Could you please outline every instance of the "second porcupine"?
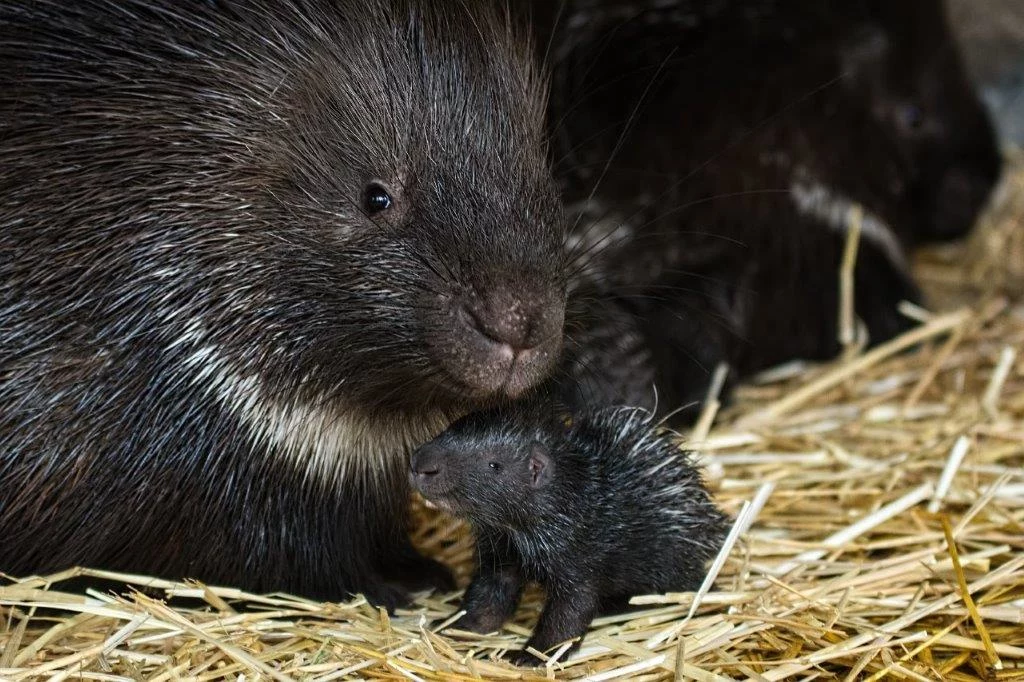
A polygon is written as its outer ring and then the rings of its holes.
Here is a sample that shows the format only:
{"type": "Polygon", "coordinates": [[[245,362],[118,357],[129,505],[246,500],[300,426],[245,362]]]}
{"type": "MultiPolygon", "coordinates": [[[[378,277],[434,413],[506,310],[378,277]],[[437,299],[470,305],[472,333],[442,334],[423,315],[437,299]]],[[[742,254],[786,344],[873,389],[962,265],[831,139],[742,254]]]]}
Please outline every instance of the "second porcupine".
{"type": "Polygon", "coordinates": [[[560,347],[564,297],[562,213],[546,162],[542,83],[528,48],[495,3],[454,0],[228,0],[192,4],[168,0],[0,1],[0,466],[0,571],[21,576],[79,565],[338,600],[355,591],[389,607],[407,600],[409,588],[451,585],[447,570],[415,553],[405,534],[406,451],[441,430],[453,416],[529,389],[546,375],[560,347]]]}
{"type": "MultiPolygon", "coordinates": [[[[940,1],[732,0],[710,3],[687,0],[566,0],[563,10],[539,0],[532,4],[543,35],[558,18],[558,29],[545,50],[554,69],[550,116],[556,172],[581,218],[573,239],[586,262],[593,298],[618,313],[616,325],[633,315],[631,337],[648,350],[648,374],[655,376],[663,405],[671,409],[702,399],[716,364],[728,362],[736,378],[793,358],[826,359],[838,353],[839,271],[852,206],[865,209],[854,283],[856,314],[864,321],[872,344],[884,341],[913,324],[896,309],[900,300],[921,301],[907,252],[919,243],[962,236],[970,227],[998,177],[1001,163],[990,123],[966,76],[940,1]]],[[[618,377],[569,365],[600,398],[618,377]]],[[[599,328],[604,312],[589,317],[599,328]]],[[[575,350],[570,327],[567,350],[575,350]]]]}
{"type": "MultiPolygon", "coordinates": [[[[583,636],[595,614],[623,609],[632,595],[698,589],[705,576],[705,563],[720,550],[727,528],[725,518],[715,506],[688,456],[668,434],[659,434],[649,412],[639,408],[611,407],[574,411],[569,425],[541,400],[521,407],[470,414],[414,453],[410,463],[412,484],[429,500],[445,511],[467,518],[476,533],[478,568],[461,604],[467,613],[452,626],[483,633],[496,630],[513,615],[526,581],[537,581],[546,589],[546,604],[527,646],[544,652],[567,640],[583,636]]],[[[524,650],[511,655],[516,663],[537,663],[536,657],[524,650]]]]}

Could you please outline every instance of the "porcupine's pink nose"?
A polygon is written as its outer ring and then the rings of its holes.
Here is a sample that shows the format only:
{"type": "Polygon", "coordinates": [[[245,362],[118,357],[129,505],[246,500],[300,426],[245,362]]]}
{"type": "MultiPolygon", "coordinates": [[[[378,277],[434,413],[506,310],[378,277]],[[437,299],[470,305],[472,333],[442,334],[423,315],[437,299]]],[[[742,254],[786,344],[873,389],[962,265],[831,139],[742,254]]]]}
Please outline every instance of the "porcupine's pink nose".
{"type": "Polygon", "coordinates": [[[564,320],[564,303],[538,291],[531,291],[529,284],[492,287],[486,292],[472,295],[463,303],[459,316],[465,329],[468,344],[477,357],[478,371],[474,373],[480,388],[488,392],[502,391],[508,395],[515,397],[537,383],[551,367],[559,351],[564,320]]]}

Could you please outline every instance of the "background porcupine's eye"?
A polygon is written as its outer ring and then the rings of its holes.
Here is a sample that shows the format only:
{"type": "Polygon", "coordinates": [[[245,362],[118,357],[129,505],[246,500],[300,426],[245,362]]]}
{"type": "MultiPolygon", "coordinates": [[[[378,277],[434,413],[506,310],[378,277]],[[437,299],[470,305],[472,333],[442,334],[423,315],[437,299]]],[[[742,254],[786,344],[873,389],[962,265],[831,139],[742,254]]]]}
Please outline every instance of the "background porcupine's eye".
{"type": "Polygon", "coordinates": [[[375,183],[371,183],[366,188],[364,192],[363,207],[366,212],[371,215],[376,214],[388,209],[392,206],[393,200],[391,196],[387,190],[379,184],[375,183]]]}
{"type": "Polygon", "coordinates": [[[920,130],[925,121],[925,114],[921,107],[913,104],[907,104],[900,107],[898,111],[899,122],[906,131],[913,132],[920,130]]]}

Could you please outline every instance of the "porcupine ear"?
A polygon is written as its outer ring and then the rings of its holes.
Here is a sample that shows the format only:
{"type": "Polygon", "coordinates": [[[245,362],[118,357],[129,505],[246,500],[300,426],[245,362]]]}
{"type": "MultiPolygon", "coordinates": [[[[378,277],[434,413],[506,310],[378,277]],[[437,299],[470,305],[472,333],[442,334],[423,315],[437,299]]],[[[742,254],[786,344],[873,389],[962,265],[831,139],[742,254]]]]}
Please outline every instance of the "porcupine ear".
{"type": "Polygon", "coordinates": [[[854,29],[839,47],[839,56],[845,84],[872,83],[881,78],[890,49],[890,40],[881,27],[871,23],[866,23],[854,29]]]}
{"type": "Polygon", "coordinates": [[[553,474],[554,466],[547,448],[542,444],[538,442],[531,446],[529,465],[531,474],[531,487],[536,488],[540,488],[546,485],[550,480],[553,474]]]}

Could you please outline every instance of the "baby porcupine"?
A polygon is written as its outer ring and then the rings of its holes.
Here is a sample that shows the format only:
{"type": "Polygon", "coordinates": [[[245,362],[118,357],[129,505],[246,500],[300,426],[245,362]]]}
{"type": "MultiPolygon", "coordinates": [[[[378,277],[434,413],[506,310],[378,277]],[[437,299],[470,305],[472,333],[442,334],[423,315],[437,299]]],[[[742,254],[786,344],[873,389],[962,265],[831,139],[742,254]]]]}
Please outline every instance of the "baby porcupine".
{"type": "MultiPolygon", "coordinates": [[[[545,588],[548,600],[527,646],[543,652],[569,639],[582,637],[595,614],[622,609],[631,595],[697,589],[704,578],[706,561],[718,553],[727,529],[726,519],[713,503],[689,457],[668,436],[659,434],[650,412],[639,408],[604,408],[576,414],[568,424],[550,408],[537,406],[473,413],[412,454],[410,475],[414,486],[434,505],[470,521],[477,538],[478,567],[462,603],[466,613],[453,627],[479,632],[496,631],[514,612],[525,583],[535,580],[545,588]]],[[[518,664],[538,662],[525,648],[509,657],[518,664]]]]}

